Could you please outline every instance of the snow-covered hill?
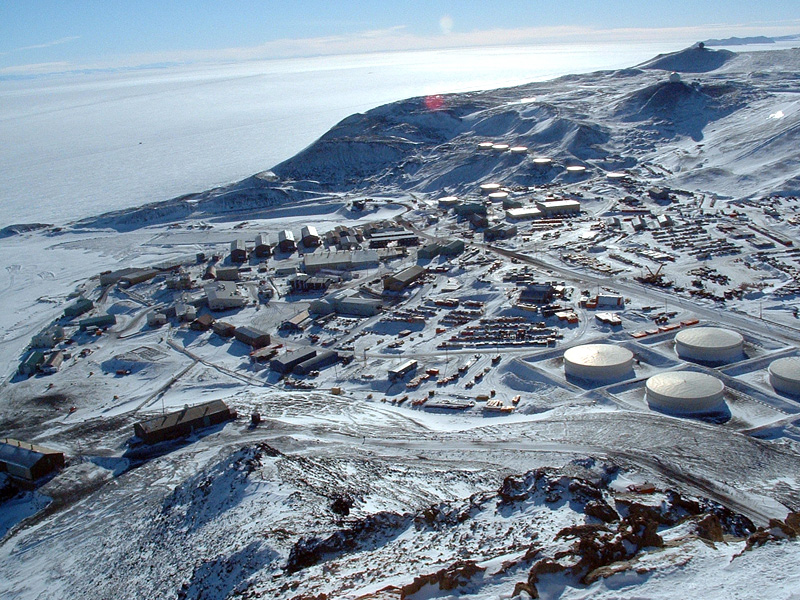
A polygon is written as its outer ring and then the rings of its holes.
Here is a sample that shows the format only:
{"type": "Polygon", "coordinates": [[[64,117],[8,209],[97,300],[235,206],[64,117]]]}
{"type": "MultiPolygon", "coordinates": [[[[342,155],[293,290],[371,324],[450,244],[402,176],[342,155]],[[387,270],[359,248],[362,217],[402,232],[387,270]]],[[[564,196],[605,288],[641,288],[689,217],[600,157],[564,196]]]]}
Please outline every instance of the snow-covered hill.
{"type": "MultiPolygon", "coordinates": [[[[348,117],[293,159],[230,186],[81,220],[67,227],[21,226],[3,229],[6,278],[0,280],[8,305],[1,355],[9,366],[24,352],[31,335],[53,321],[77,294],[89,295],[120,324],[104,335],[75,331],[69,366],[52,378],[12,376],[0,384],[0,432],[65,450],[69,465],[34,491],[25,489],[0,472],[0,599],[128,598],[317,600],[561,598],[796,598],[800,586],[800,457],[796,400],[769,387],[764,369],[775,356],[796,356],[799,333],[785,303],[770,295],[790,280],[778,259],[795,260],[794,249],[733,258],[682,256],[679,248],[659,248],[660,239],[604,227],[614,204],[635,193],[652,209],[662,208],[655,185],[677,189],[674,214],[686,237],[703,236],[711,246],[738,228],[690,229],[705,211],[733,200],[800,194],[800,49],[743,54],[692,47],[627,69],[572,76],[507,89],[404,100],[348,117]],[[391,219],[428,238],[463,237],[469,245],[461,258],[431,263],[430,280],[405,294],[384,294],[385,312],[368,320],[345,315],[315,326],[315,335],[277,330],[318,297],[293,295],[276,271],[302,264],[293,254],[242,265],[248,306],[220,317],[239,325],[265,324],[284,352],[310,344],[346,350],[352,362],[302,380],[311,390],[285,388],[274,371],[250,361],[244,344],[173,321],[160,329],[145,324],[147,312],[174,301],[163,274],[132,289],[98,285],[97,272],[176,261],[198,280],[207,266],[195,253],[227,253],[232,239],[313,223],[325,231],[391,219]],[[669,262],[672,276],[723,279],[762,278],[725,318],[743,329],[747,358],[718,369],[681,359],[672,347],[672,330],[656,331],[643,343],[629,333],[652,326],[656,310],[710,320],[731,306],[646,288],[630,278],[641,257],[669,262]],[[443,318],[450,294],[505,320],[504,329],[532,325],[512,303],[519,277],[534,274],[541,279],[565,278],[566,303],[581,321],[553,325],[559,334],[542,347],[442,349],[440,341],[465,328],[443,318]],[[436,206],[442,195],[480,198],[479,184],[496,181],[530,201],[555,189],[586,202],[582,216],[526,230],[524,246],[479,243],[466,223],[436,206]],[[649,374],[682,369],[712,372],[724,379],[730,411],[722,421],[662,414],[648,407],[642,387],[649,374]],[[241,418],[153,448],[129,444],[133,423],[171,408],[223,398],[241,418]],[[594,385],[565,375],[562,350],[582,340],[613,342],[636,352],[634,375],[608,385],[594,385]],[[625,330],[597,323],[576,297],[602,288],[624,296],[625,330]],[[387,380],[386,368],[412,356],[426,366],[428,374],[472,369],[466,379],[438,387],[435,378],[415,385],[387,380]],[[620,278],[571,266],[561,258],[580,245],[583,259],[621,257],[620,278]],[[756,320],[745,309],[749,299],[771,298],[783,321],[756,320]],[[490,396],[521,403],[512,414],[479,409],[490,396]],[[527,147],[527,153],[478,149],[485,142],[527,147]],[[347,205],[351,199],[375,198],[363,212],[347,205]],[[627,181],[614,188],[606,173],[620,170],[627,181]],[[266,281],[284,297],[259,298],[266,281]],[[586,166],[587,174],[569,174],[571,165],[586,166]],[[256,410],[261,424],[246,423],[256,410]]],[[[381,276],[417,260],[413,252],[390,257],[342,284],[377,297],[381,276]]],[[[759,232],[768,217],[740,202],[759,232]]],[[[796,236],[795,223],[781,222],[781,231],[796,236]]],[[[725,227],[738,217],[713,213],[725,227]]]]}

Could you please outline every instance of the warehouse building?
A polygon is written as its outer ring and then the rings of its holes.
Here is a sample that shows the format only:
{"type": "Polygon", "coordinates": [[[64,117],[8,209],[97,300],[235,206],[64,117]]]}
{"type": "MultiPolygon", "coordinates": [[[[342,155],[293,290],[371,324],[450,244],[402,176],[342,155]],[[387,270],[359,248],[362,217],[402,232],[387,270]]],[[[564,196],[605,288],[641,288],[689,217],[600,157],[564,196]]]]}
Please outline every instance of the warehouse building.
{"type": "Polygon", "coordinates": [[[236,411],[229,408],[222,400],[215,400],[210,402],[191,407],[187,406],[181,410],[134,424],[134,434],[146,444],[152,444],[189,435],[194,431],[229,421],[236,418],[236,411]]]}
{"type": "Polygon", "coordinates": [[[419,245],[419,238],[417,234],[405,231],[392,231],[373,234],[370,238],[369,245],[370,248],[385,248],[391,243],[396,243],[397,245],[406,247],[419,245]]]}
{"type": "Polygon", "coordinates": [[[302,348],[290,353],[288,352],[280,356],[273,359],[270,363],[270,368],[275,371],[283,374],[290,373],[299,365],[315,357],[317,353],[313,348],[302,348]]]}
{"type": "Polygon", "coordinates": [[[161,273],[161,271],[157,269],[137,269],[125,275],[119,279],[119,286],[123,288],[127,288],[132,286],[152,279],[161,273]]]}
{"type": "Polygon", "coordinates": [[[94,306],[93,302],[86,298],[79,298],[76,302],[69,306],[64,311],[64,316],[68,318],[74,318],[92,310],[94,306]]]}
{"type": "Polygon", "coordinates": [[[30,376],[36,373],[40,365],[44,362],[45,358],[42,352],[34,350],[20,363],[18,370],[19,373],[26,376],[30,376]]]}
{"type": "Polygon", "coordinates": [[[535,204],[542,214],[547,217],[555,215],[568,215],[580,213],[581,207],[580,202],[575,200],[566,199],[562,200],[553,200],[537,201],[535,204]]]}
{"type": "Polygon", "coordinates": [[[240,308],[247,304],[247,300],[243,295],[234,282],[221,281],[204,286],[204,290],[208,299],[209,310],[216,311],[240,308]]]}
{"type": "Polygon", "coordinates": [[[412,359],[388,370],[388,380],[391,382],[401,379],[418,368],[418,361],[412,359]]]}
{"type": "Polygon", "coordinates": [[[454,212],[459,216],[468,217],[475,214],[486,216],[487,212],[487,207],[483,203],[477,202],[466,202],[468,203],[459,204],[454,207],[454,212]]]}
{"type": "Polygon", "coordinates": [[[517,226],[515,225],[504,224],[500,223],[487,228],[484,232],[484,239],[487,241],[503,240],[512,238],[517,235],[518,231],[517,226]]]}
{"type": "Polygon", "coordinates": [[[63,452],[9,438],[0,439],[0,472],[5,472],[16,478],[28,481],[35,481],[65,466],[65,457],[63,452]]]}
{"type": "Polygon", "coordinates": [[[92,317],[79,321],[79,330],[84,331],[91,329],[105,329],[116,324],[116,317],[112,314],[105,314],[94,317],[92,317]]]}
{"type": "Polygon", "coordinates": [[[252,326],[244,326],[235,328],[234,338],[254,348],[260,348],[269,345],[270,341],[270,334],[252,326]]]}
{"type": "Polygon", "coordinates": [[[365,298],[358,297],[358,292],[353,289],[348,289],[344,290],[339,290],[312,302],[309,308],[311,312],[324,315],[335,313],[340,314],[366,317],[375,315],[380,312],[382,305],[381,301],[377,299],[365,298]]]}
{"type": "Polygon", "coordinates": [[[53,348],[56,344],[65,339],[65,333],[63,327],[56,325],[52,325],[33,336],[31,343],[31,347],[36,348],[53,348]]]}
{"type": "Polygon", "coordinates": [[[301,363],[294,367],[293,372],[299,375],[307,375],[313,371],[318,371],[334,364],[340,360],[338,352],[330,350],[324,350],[319,352],[313,357],[301,363]]]}
{"type": "Polygon", "coordinates": [[[367,268],[379,265],[379,256],[376,250],[357,250],[353,251],[345,250],[343,251],[334,251],[316,252],[304,255],[303,260],[304,268],[305,272],[311,275],[315,274],[323,270],[334,271],[367,268]]]}
{"type": "Polygon", "coordinates": [[[394,274],[385,276],[383,280],[383,284],[384,290],[388,290],[398,292],[402,291],[410,285],[420,279],[425,274],[425,269],[417,265],[413,265],[394,274]]]}
{"type": "Polygon", "coordinates": [[[506,211],[506,218],[510,220],[527,220],[540,218],[543,216],[543,212],[539,209],[534,207],[527,207],[525,208],[511,208],[506,211]]]}

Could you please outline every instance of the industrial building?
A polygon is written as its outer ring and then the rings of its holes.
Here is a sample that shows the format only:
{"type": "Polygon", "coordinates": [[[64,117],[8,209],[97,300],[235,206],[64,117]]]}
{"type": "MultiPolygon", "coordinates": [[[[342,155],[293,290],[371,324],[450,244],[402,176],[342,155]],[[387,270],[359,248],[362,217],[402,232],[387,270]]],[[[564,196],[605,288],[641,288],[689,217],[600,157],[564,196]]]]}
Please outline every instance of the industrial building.
{"type": "Polygon", "coordinates": [[[633,352],[623,347],[610,344],[585,344],[568,349],[564,354],[564,366],[566,375],[594,382],[608,382],[621,379],[633,373],[633,352]]]}
{"type": "Polygon", "coordinates": [[[270,256],[272,247],[270,241],[269,236],[264,233],[259,233],[255,239],[255,244],[254,251],[255,255],[259,258],[265,258],[270,256]]]}
{"type": "Polygon", "coordinates": [[[388,377],[389,381],[395,381],[404,377],[418,368],[418,361],[411,359],[395,367],[388,370],[388,377]]]}
{"type": "Polygon", "coordinates": [[[120,278],[118,283],[120,287],[127,288],[132,286],[152,279],[161,273],[161,270],[149,268],[151,269],[136,269],[120,278]]]}
{"type": "Polygon", "coordinates": [[[324,350],[319,352],[313,357],[295,366],[293,372],[299,375],[307,375],[313,371],[318,371],[334,364],[340,360],[338,352],[330,350],[324,350]]]}
{"type": "Polygon", "coordinates": [[[800,396],[800,357],[786,357],[771,362],[768,368],[769,379],[770,383],[776,391],[795,396],[800,396]]]}
{"type": "Polygon", "coordinates": [[[510,220],[523,220],[536,219],[542,217],[543,213],[540,209],[533,207],[527,207],[525,208],[511,208],[506,211],[506,218],[510,220]]]}
{"type": "Polygon", "coordinates": [[[295,331],[304,331],[312,322],[312,321],[308,308],[295,315],[281,324],[281,329],[285,329],[295,331]]]}
{"type": "Polygon", "coordinates": [[[278,235],[278,246],[281,252],[286,253],[290,253],[296,251],[296,243],[294,235],[290,230],[281,230],[278,235]]]}
{"type": "Polygon", "coordinates": [[[234,338],[254,348],[260,348],[266,346],[270,343],[270,335],[266,332],[251,326],[244,326],[235,328],[234,338]]]}
{"type": "Polygon", "coordinates": [[[303,260],[305,272],[312,275],[324,270],[347,270],[373,267],[378,265],[379,261],[379,256],[376,250],[358,250],[352,251],[347,250],[343,251],[336,251],[316,252],[304,255],[303,260]]]}
{"type": "Polygon", "coordinates": [[[92,310],[94,306],[93,302],[86,298],[79,298],[76,302],[69,306],[64,311],[64,316],[68,318],[74,318],[92,310]]]}
{"type": "Polygon", "coordinates": [[[460,216],[468,217],[474,214],[477,214],[485,216],[487,213],[487,207],[483,203],[477,202],[466,202],[468,203],[459,204],[454,207],[454,212],[460,216]]]}
{"type": "Polygon", "coordinates": [[[52,325],[33,336],[31,343],[31,347],[36,348],[53,348],[56,344],[65,339],[65,333],[63,327],[56,325],[52,325]]]}
{"type": "Polygon", "coordinates": [[[116,317],[112,314],[106,314],[92,317],[79,321],[79,328],[81,331],[85,331],[89,329],[104,329],[112,326],[116,324],[116,317]]]}
{"type": "Polygon", "coordinates": [[[242,263],[246,261],[247,257],[247,253],[246,244],[245,240],[241,239],[236,239],[231,242],[231,263],[242,263]]]}
{"type": "Polygon", "coordinates": [[[270,363],[270,368],[275,371],[284,374],[292,372],[297,366],[315,357],[317,353],[313,348],[303,348],[290,353],[288,352],[280,356],[273,359],[270,363]]]}
{"type": "Polygon", "coordinates": [[[723,408],[725,385],[721,380],[711,375],[703,373],[688,371],[677,372],[669,371],[650,377],[646,383],[646,398],[650,407],[664,412],[682,414],[700,414],[716,412],[723,408]]]}
{"type": "Polygon", "coordinates": [[[221,281],[204,286],[204,290],[207,296],[209,308],[213,311],[241,308],[247,304],[247,300],[242,294],[234,282],[221,281]]]}
{"type": "Polygon", "coordinates": [[[35,481],[65,466],[65,457],[63,452],[9,438],[0,439],[0,472],[5,472],[14,477],[28,481],[35,481]]]}
{"type": "Polygon", "coordinates": [[[385,290],[400,292],[419,279],[424,275],[425,269],[415,264],[392,275],[385,276],[383,280],[383,286],[385,290]]]}
{"type": "Polygon", "coordinates": [[[543,215],[547,217],[555,215],[568,215],[580,213],[581,207],[580,202],[575,200],[566,199],[562,200],[554,200],[536,201],[536,206],[543,215]]]}
{"type": "Polygon", "coordinates": [[[231,420],[236,418],[236,411],[231,409],[221,400],[215,400],[210,402],[191,407],[187,406],[181,410],[134,424],[134,434],[146,444],[152,444],[189,435],[194,431],[231,420]]]}
{"type": "Polygon", "coordinates": [[[320,245],[321,241],[320,237],[315,227],[310,225],[305,225],[301,230],[301,238],[303,245],[307,248],[315,247],[320,245]]]}
{"type": "Polygon", "coordinates": [[[552,302],[555,296],[556,291],[553,285],[549,283],[533,283],[523,288],[520,293],[519,301],[524,303],[545,304],[552,302]]]}
{"type": "Polygon", "coordinates": [[[323,291],[327,290],[334,281],[333,277],[311,276],[307,274],[301,273],[290,280],[291,289],[295,292],[304,292],[323,291]]]}
{"type": "Polygon", "coordinates": [[[34,350],[20,363],[18,370],[20,374],[28,376],[35,374],[38,370],[39,366],[43,363],[45,358],[42,352],[34,350]]]}
{"type": "Polygon", "coordinates": [[[518,229],[516,225],[512,225],[500,223],[487,228],[484,232],[484,239],[487,241],[503,240],[512,238],[517,235],[518,229]]]}
{"type": "Polygon", "coordinates": [[[731,330],[714,327],[696,327],[680,331],[675,337],[675,348],[678,356],[685,359],[717,364],[729,363],[744,358],[743,345],[744,340],[741,334],[731,330]]]}
{"type": "Polygon", "coordinates": [[[412,232],[408,232],[404,231],[393,231],[377,233],[373,234],[370,238],[369,245],[370,248],[386,248],[390,243],[394,243],[399,246],[415,246],[420,244],[418,235],[412,232]]]}
{"type": "Polygon", "coordinates": [[[312,302],[309,309],[313,313],[325,315],[333,313],[366,317],[375,315],[379,313],[383,304],[379,299],[364,298],[358,297],[358,292],[353,289],[346,289],[334,292],[312,302]]]}
{"type": "Polygon", "coordinates": [[[232,281],[234,282],[240,280],[240,272],[239,267],[235,266],[229,267],[220,267],[215,270],[215,279],[218,281],[232,281]]]}
{"type": "Polygon", "coordinates": [[[62,350],[58,350],[49,354],[40,368],[41,372],[45,374],[53,374],[59,371],[63,363],[64,357],[64,353],[62,350]]]}

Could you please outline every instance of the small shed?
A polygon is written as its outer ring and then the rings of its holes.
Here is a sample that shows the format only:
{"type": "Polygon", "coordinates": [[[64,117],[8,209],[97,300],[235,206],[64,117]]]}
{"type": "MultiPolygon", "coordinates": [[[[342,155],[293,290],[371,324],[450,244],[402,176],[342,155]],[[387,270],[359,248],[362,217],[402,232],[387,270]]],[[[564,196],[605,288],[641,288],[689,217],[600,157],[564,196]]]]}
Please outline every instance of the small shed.
{"type": "Polygon", "coordinates": [[[212,316],[208,314],[203,314],[194,320],[190,325],[190,329],[197,331],[208,331],[214,324],[214,320],[212,316]]]}

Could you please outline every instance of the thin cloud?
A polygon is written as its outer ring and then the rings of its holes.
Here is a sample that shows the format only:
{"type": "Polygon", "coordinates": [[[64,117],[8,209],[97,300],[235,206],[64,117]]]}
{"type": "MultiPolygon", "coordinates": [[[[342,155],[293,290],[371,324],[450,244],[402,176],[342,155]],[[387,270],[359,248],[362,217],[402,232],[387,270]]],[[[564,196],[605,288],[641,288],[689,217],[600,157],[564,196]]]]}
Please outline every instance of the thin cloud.
{"type": "MultiPolygon", "coordinates": [[[[162,64],[215,63],[341,55],[420,50],[431,50],[494,46],[552,46],[554,51],[562,51],[567,44],[659,42],[687,44],[706,39],[756,35],[777,36],[797,33],[800,28],[800,20],[793,21],[732,24],[725,23],[665,28],[619,28],[605,29],[576,25],[459,31],[451,30],[444,36],[442,31],[429,35],[415,34],[403,26],[399,26],[344,35],[331,35],[322,37],[272,40],[256,46],[203,50],[185,50],[130,54],[88,63],[74,64],[53,63],[52,73],[94,69],[109,70],[141,67],[147,65],[162,64]]],[[[50,46],[78,39],[70,37],[29,48],[50,46]]],[[[43,65],[36,65],[35,72],[39,75],[48,68],[43,65]]],[[[24,71],[25,66],[13,67],[15,74],[24,71]]]]}
{"type": "Polygon", "coordinates": [[[54,46],[65,44],[80,39],[80,36],[69,36],[61,38],[55,40],[39,44],[26,46],[17,48],[12,51],[13,52],[25,51],[37,49],[48,48],[54,46]]]}

